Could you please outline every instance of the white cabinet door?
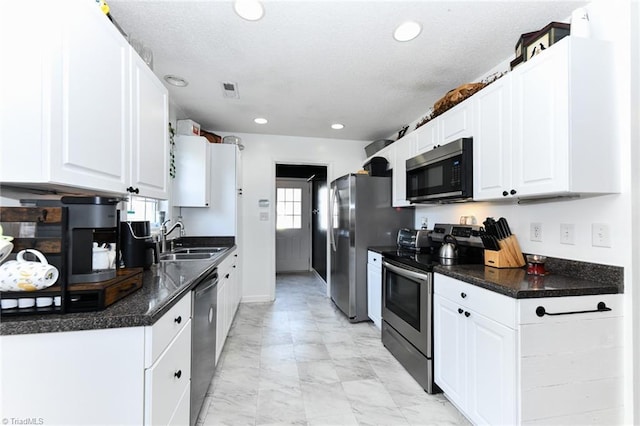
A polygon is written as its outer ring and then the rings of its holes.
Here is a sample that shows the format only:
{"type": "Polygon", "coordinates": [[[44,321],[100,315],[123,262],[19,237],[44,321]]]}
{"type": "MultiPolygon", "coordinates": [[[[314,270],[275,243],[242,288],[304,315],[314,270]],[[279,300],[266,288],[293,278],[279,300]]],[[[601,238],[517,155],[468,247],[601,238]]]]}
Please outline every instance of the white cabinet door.
{"type": "Polygon", "coordinates": [[[128,178],[129,92],[128,53],[129,45],[93,2],[76,0],[56,4],[52,7],[40,5],[36,8],[26,2],[11,2],[11,10],[3,13],[1,54],[12,66],[3,67],[4,80],[12,82],[4,86],[1,98],[3,116],[12,118],[2,122],[2,164],[0,178],[3,182],[36,183],[88,189],[101,188],[106,191],[123,192],[128,178]]]}
{"type": "Polygon", "coordinates": [[[392,191],[393,197],[391,206],[398,207],[410,206],[410,202],[406,198],[406,160],[411,157],[415,149],[416,138],[414,133],[411,133],[393,143],[395,154],[393,158],[392,169],[392,191]]]}
{"type": "Polygon", "coordinates": [[[473,311],[466,310],[460,317],[465,318],[466,336],[467,345],[464,352],[467,358],[467,369],[468,375],[465,379],[468,384],[467,405],[468,414],[475,424],[510,425],[516,424],[516,331],[473,311]]]}
{"type": "Polygon", "coordinates": [[[130,161],[130,186],[137,195],[160,199],[168,199],[169,153],[168,144],[168,91],[135,51],[131,47],[131,79],[132,131],[130,161]]]}
{"type": "Polygon", "coordinates": [[[123,193],[128,176],[129,94],[129,44],[92,2],[74,1],[59,6],[66,8],[67,15],[63,26],[60,65],[61,76],[56,76],[53,81],[62,81],[60,97],[53,91],[51,112],[52,124],[59,132],[59,138],[52,137],[52,154],[56,156],[51,167],[52,181],[123,193]]]}
{"type": "Polygon", "coordinates": [[[222,351],[240,301],[241,290],[239,288],[241,284],[237,276],[239,272],[238,263],[237,248],[223,260],[218,267],[219,278],[217,298],[216,349],[216,363],[222,351]]]}
{"type": "Polygon", "coordinates": [[[517,345],[516,330],[507,325],[515,326],[516,300],[492,292],[448,277],[436,274],[434,278],[435,289],[434,302],[434,342],[435,382],[465,415],[475,424],[517,424],[517,403],[516,399],[517,381],[517,345]]]}
{"type": "Polygon", "coordinates": [[[566,49],[558,49],[554,46],[525,64],[512,75],[513,81],[513,186],[518,196],[560,193],[569,191],[569,158],[568,129],[569,119],[568,99],[570,95],[568,88],[568,69],[569,63],[566,49]]]}
{"type": "Polygon", "coordinates": [[[367,298],[368,316],[373,322],[378,329],[381,329],[382,291],[382,270],[381,266],[382,256],[378,253],[372,251],[368,251],[367,278],[367,298]]]}
{"type": "Polygon", "coordinates": [[[438,144],[439,139],[438,132],[438,123],[437,118],[428,122],[420,127],[413,132],[416,133],[416,146],[414,156],[430,150],[433,149],[436,144],[438,144]]]}
{"type": "MultiPolygon", "coordinates": [[[[210,202],[208,208],[182,208],[182,214],[184,221],[188,225],[185,230],[189,236],[235,236],[237,241],[238,226],[240,212],[238,206],[240,189],[238,185],[237,171],[241,159],[238,147],[232,144],[210,144],[211,166],[210,193],[210,202]]],[[[175,173],[181,173],[177,169],[175,173]]]]}
{"type": "Polygon", "coordinates": [[[435,119],[438,121],[439,140],[438,144],[443,145],[449,142],[465,137],[472,137],[473,127],[472,129],[473,117],[473,103],[467,100],[460,103],[435,119]]]}
{"type": "Polygon", "coordinates": [[[506,75],[477,93],[471,98],[475,104],[474,109],[475,114],[473,138],[473,146],[474,200],[479,201],[483,200],[498,199],[504,196],[510,196],[509,191],[513,189],[511,183],[512,154],[511,149],[511,75],[506,75]]]}
{"type": "Polygon", "coordinates": [[[468,377],[467,373],[466,336],[465,323],[463,313],[458,311],[461,307],[448,299],[436,294],[434,298],[434,374],[435,382],[452,401],[461,407],[465,407],[467,395],[467,383],[468,377]]]}
{"type": "Polygon", "coordinates": [[[162,354],[153,366],[145,371],[145,425],[168,424],[172,417],[175,424],[188,424],[189,415],[182,419],[174,419],[174,414],[179,406],[185,389],[190,387],[191,363],[191,323],[189,319],[185,325],[172,342],[162,354]]]}
{"type": "Polygon", "coordinates": [[[226,310],[228,305],[227,286],[228,280],[221,275],[220,274],[217,289],[217,299],[216,332],[216,364],[218,363],[227,335],[226,322],[227,314],[226,310]]]}
{"type": "Polygon", "coordinates": [[[143,425],[143,404],[145,388],[143,368],[144,356],[144,334],[142,326],[110,329],[0,336],[1,354],[0,358],[2,398],[2,416],[8,419],[16,419],[15,424],[19,424],[17,419],[43,418],[44,424],[67,425],[143,425]],[[73,407],[68,405],[73,400],[73,407]]]}
{"type": "Polygon", "coordinates": [[[513,184],[519,195],[525,196],[548,195],[571,193],[615,193],[620,191],[620,176],[619,172],[620,151],[616,134],[615,114],[602,114],[615,108],[614,76],[611,44],[603,41],[571,37],[566,37],[541,54],[528,61],[512,73],[513,89],[513,184]]]}
{"type": "Polygon", "coordinates": [[[211,176],[211,145],[205,137],[178,135],[175,139],[175,155],[176,175],[173,181],[173,189],[172,194],[174,206],[187,207],[208,207],[210,203],[211,191],[210,192],[211,176]]]}

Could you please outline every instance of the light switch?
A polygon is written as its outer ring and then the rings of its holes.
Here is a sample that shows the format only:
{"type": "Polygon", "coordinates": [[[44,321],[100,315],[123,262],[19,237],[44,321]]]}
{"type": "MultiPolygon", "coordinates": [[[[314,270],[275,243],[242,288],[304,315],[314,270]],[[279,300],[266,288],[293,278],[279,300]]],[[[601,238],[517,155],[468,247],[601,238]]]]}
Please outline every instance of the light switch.
{"type": "Polygon", "coordinates": [[[269,219],[269,213],[267,212],[260,212],[260,217],[259,215],[260,221],[268,221],[269,219]]]}

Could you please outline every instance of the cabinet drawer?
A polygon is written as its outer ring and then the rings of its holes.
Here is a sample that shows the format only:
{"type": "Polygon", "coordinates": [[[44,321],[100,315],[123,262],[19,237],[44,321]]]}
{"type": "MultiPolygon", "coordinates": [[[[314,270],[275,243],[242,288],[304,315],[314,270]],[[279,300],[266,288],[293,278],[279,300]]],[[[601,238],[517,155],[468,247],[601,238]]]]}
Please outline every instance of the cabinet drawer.
{"type": "Polygon", "coordinates": [[[190,388],[190,373],[191,365],[190,361],[191,343],[191,323],[188,319],[175,340],[160,357],[154,365],[145,371],[145,425],[168,424],[179,406],[180,400],[186,388],[190,388]]]}
{"type": "Polygon", "coordinates": [[[464,308],[473,310],[481,314],[486,317],[513,329],[516,327],[516,310],[517,300],[506,296],[439,274],[434,274],[434,292],[450,300],[464,308]]]}
{"type": "Polygon", "coordinates": [[[145,327],[145,368],[148,368],[158,357],[177,334],[185,325],[191,317],[191,294],[188,293],[154,324],[149,327],[145,327]]]}
{"type": "Polygon", "coordinates": [[[372,251],[368,251],[368,263],[372,264],[376,264],[381,267],[382,263],[382,255],[379,253],[372,251]]]}

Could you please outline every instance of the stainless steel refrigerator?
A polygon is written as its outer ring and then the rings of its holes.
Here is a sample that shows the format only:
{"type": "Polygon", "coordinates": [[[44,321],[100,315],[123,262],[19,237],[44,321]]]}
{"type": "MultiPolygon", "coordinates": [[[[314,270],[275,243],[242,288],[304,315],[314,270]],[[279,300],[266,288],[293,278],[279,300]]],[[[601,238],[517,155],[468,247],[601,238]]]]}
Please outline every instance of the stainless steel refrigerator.
{"type": "Polygon", "coordinates": [[[331,266],[330,275],[331,297],[336,306],[345,313],[351,322],[368,321],[367,306],[367,251],[370,246],[395,246],[399,228],[413,228],[414,220],[414,208],[391,208],[392,198],[391,177],[375,177],[359,174],[349,174],[333,181],[331,185],[331,207],[330,224],[331,266]]]}

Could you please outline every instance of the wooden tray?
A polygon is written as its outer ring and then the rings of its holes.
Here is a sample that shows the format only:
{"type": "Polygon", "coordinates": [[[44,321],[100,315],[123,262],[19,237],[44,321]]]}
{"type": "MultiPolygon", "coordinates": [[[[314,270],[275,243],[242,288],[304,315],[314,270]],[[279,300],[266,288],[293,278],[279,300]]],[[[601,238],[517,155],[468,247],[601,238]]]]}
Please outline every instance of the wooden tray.
{"type": "MultiPolygon", "coordinates": [[[[141,288],[143,282],[142,278],[143,268],[129,268],[127,269],[119,269],[115,278],[101,282],[68,284],[66,288],[67,297],[64,303],[64,309],[60,306],[6,309],[1,311],[3,316],[28,315],[51,313],[86,312],[102,310],[141,288]]],[[[2,292],[2,299],[34,298],[47,296],[52,297],[61,295],[61,286],[57,284],[46,289],[30,292],[2,292]]]]}
{"type": "Polygon", "coordinates": [[[94,283],[84,283],[68,284],[67,289],[66,312],[82,312],[102,310],[125,297],[134,292],[142,287],[142,278],[143,268],[118,269],[116,277],[110,280],[94,283]]]}

